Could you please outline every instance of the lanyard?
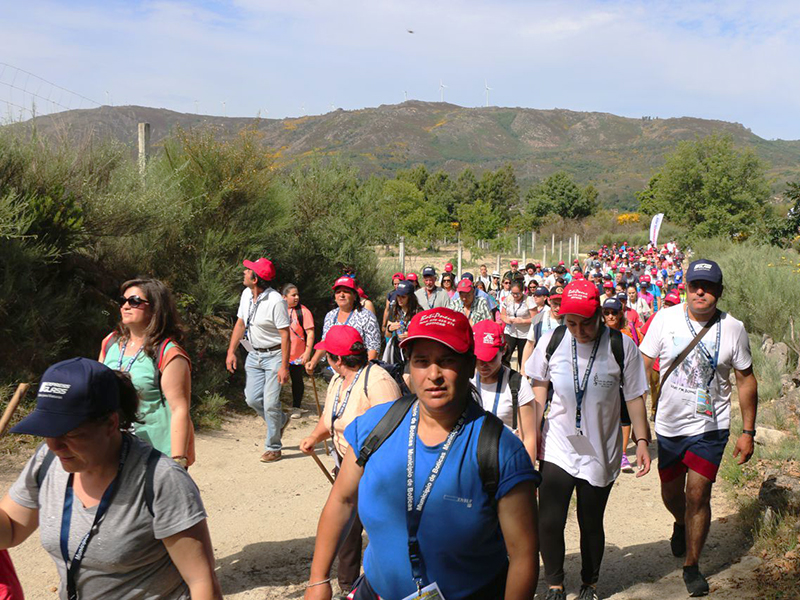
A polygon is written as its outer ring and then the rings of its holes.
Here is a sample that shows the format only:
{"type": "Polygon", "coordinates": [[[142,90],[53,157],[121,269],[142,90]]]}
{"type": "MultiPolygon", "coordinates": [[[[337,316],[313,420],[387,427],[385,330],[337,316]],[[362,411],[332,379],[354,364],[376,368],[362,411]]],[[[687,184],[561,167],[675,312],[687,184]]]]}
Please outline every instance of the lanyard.
{"type": "MultiPolygon", "coordinates": [[[[500,371],[498,375],[498,379],[492,411],[492,412],[496,417],[499,404],[500,395],[502,391],[503,378],[504,374],[504,369],[501,365],[500,371]]],[[[477,387],[479,395],[482,401],[482,389],[480,375],[478,372],[477,377],[477,387]]]]}
{"type": "Polygon", "coordinates": [[[601,337],[603,333],[603,329],[599,329],[596,340],[595,340],[582,381],[579,385],[578,370],[577,343],[574,336],[571,341],[573,362],[572,366],[574,386],[577,407],[576,410],[576,428],[581,435],[583,435],[581,427],[581,408],[583,399],[588,383],[592,367],[595,360],[601,337]]]}
{"type": "Polygon", "coordinates": [[[518,318],[517,317],[518,310],[522,308],[522,302],[520,302],[518,306],[515,301],[512,300],[512,307],[514,311],[514,318],[518,318]]]}
{"type": "Polygon", "coordinates": [[[62,512],[60,539],[60,548],[67,576],[67,594],[68,600],[78,600],[76,578],[90,540],[97,532],[106,515],[107,511],[119,485],[123,468],[129,453],[131,442],[127,435],[123,434],[118,471],[114,479],[106,489],[97,508],[92,526],[79,543],[70,563],[68,550],[73,500],[73,483],[74,473],[69,475],[62,512]]]}
{"type": "Polygon", "coordinates": [[[436,297],[438,292],[438,288],[434,288],[434,290],[433,294],[429,295],[427,290],[427,288],[425,292],[426,298],[426,302],[428,306],[428,310],[434,308],[434,305],[436,301],[436,297]],[[431,297],[433,297],[433,304],[431,302],[431,297]]]}
{"type": "Polygon", "coordinates": [[[347,318],[344,323],[339,323],[338,321],[338,317],[340,312],[340,308],[336,308],[336,314],[335,316],[333,325],[348,325],[349,322],[353,315],[355,311],[356,310],[351,310],[351,312],[349,313],[347,318]]]}
{"type": "Polygon", "coordinates": [[[427,478],[418,502],[414,505],[415,487],[415,459],[416,443],[419,420],[419,401],[416,401],[413,406],[408,438],[407,481],[407,503],[406,517],[408,533],[408,548],[413,577],[419,593],[422,586],[422,559],[420,545],[417,535],[420,524],[422,512],[435,482],[440,474],[445,460],[465,421],[469,405],[464,410],[456,424],[443,443],[442,448],[431,472],[427,478]]]}
{"type": "Polygon", "coordinates": [[[129,372],[133,365],[136,361],[144,349],[144,345],[141,346],[134,355],[127,363],[123,369],[122,363],[124,359],[124,355],[127,345],[127,339],[121,348],[116,371],[129,372]]]}
{"type": "MultiPolygon", "coordinates": [[[[709,362],[712,372],[711,376],[706,386],[709,390],[715,376],[719,358],[721,335],[721,322],[718,318],[716,325],[716,343],[715,354],[713,358],[701,339],[698,343],[698,347],[709,362]]],[[[684,313],[687,325],[693,337],[697,335],[688,316],[688,308],[684,313]]]]}
{"type": "MultiPolygon", "coordinates": [[[[291,327],[290,326],[290,331],[292,331],[300,340],[305,341],[305,337],[297,332],[296,330],[291,327]]],[[[293,308],[295,312],[295,324],[299,325],[299,319],[297,318],[298,312],[298,310],[302,310],[303,309],[293,308]]]]}
{"type": "Polygon", "coordinates": [[[251,305],[246,323],[245,333],[244,338],[249,340],[249,334],[251,322],[255,315],[257,311],[259,305],[264,298],[268,295],[269,289],[267,289],[259,295],[255,302],[250,299],[251,305]]]}
{"type": "Polygon", "coordinates": [[[332,439],[334,436],[334,425],[336,420],[342,416],[350,398],[351,392],[359,378],[364,368],[359,369],[350,385],[346,391],[344,399],[340,407],[339,405],[339,401],[342,388],[344,383],[344,379],[342,379],[333,402],[331,417],[331,426],[330,430],[332,439]]]}

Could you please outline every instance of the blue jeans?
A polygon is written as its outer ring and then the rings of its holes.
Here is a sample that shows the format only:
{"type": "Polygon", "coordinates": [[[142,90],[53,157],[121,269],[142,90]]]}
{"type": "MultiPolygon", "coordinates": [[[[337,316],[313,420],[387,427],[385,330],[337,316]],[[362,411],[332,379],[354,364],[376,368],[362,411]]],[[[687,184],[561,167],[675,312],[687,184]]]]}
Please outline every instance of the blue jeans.
{"type": "Polygon", "coordinates": [[[281,385],[278,381],[277,375],[281,362],[282,357],[281,350],[269,352],[262,352],[254,351],[249,353],[245,362],[246,381],[245,390],[246,403],[258,413],[265,421],[267,425],[265,444],[265,451],[280,451],[282,447],[281,442],[281,429],[288,419],[281,409],[280,396],[281,385]]]}

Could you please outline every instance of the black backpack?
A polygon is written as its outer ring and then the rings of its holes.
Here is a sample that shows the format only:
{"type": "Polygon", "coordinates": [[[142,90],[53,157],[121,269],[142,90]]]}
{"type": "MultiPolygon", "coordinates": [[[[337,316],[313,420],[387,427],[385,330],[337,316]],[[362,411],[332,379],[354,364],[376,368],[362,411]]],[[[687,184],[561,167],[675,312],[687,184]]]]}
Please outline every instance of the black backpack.
{"type": "MultiPolygon", "coordinates": [[[[504,425],[498,417],[487,411],[478,439],[477,454],[478,467],[483,489],[494,505],[500,477],[499,454],[499,441],[504,425]]],[[[391,435],[403,420],[417,398],[415,394],[409,394],[395,401],[374,428],[367,438],[359,453],[356,463],[363,468],[371,456],[391,435]]]]}
{"type": "Polygon", "coordinates": [[[368,393],[368,384],[370,369],[374,364],[386,371],[399,386],[403,396],[407,395],[411,393],[403,378],[403,364],[397,363],[388,363],[378,359],[373,359],[368,362],[365,370],[363,388],[365,397],[369,398],[368,393]]]}

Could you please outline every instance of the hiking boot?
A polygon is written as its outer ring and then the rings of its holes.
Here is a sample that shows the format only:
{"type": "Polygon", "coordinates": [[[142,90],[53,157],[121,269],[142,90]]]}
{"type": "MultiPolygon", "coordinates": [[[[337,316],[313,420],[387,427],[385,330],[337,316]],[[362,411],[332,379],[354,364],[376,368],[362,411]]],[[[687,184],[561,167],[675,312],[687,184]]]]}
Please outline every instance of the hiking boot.
{"type": "Polygon", "coordinates": [[[632,473],[635,471],[634,470],[627,457],[624,453],[621,460],[621,468],[623,472],[628,473],[632,473]]]}
{"type": "Polygon", "coordinates": [[[684,556],[686,552],[686,548],[685,525],[680,525],[674,522],[673,529],[673,533],[670,540],[671,551],[675,557],[680,557],[684,556]]]}
{"type": "Polygon", "coordinates": [[[546,593],[545,600],[566,600],[566,594],[564,588],[554,588],[550,587],[546,593]]]}
{"type": "Polygon", "coordinates": [[[683,579],[690,596],[693,597],[706,596],[709,592],[709,586],[706,579],[699,570],[697,565],[691,566],[683,566],[683,579]]]}
{"type": "Polygon", "coordinates": [[[595,586],[582,584],[578,597],[578,600],[599,600],[595,586]]]}
{"type": "Polygon", "coordinates": [[[268,451],[264,452],[260,458],[260,462],[265,463],[275,462],[281,459],[281,451],[279,450],[277,451],[268,451]]]}

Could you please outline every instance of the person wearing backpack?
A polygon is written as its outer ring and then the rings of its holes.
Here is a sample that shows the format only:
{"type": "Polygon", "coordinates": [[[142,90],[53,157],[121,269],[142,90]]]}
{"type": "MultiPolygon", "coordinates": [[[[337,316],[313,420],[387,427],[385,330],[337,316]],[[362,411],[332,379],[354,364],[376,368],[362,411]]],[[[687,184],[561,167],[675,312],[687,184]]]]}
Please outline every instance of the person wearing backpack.
{"type": "Polygon", "coordinates": [[[138,437],[125,431],[136,421],[139,398],[129,376],[88,358],[75,358],[50,366],[42,376],[34,410],[10,431],[45,438],[0,503],[0,549],[18,546],[38,528],[43,548],[53,560],[60,580],[58,598],[65,599],[123,598],[189,600],[215,600],[223,598],[215,572],[213,547],[199,490],[185,469],[138,437]]]}
{"type": "Polygon", "coordinates": [[[522,440],[533,464],[536,460],[537,439],[536,412],[533,392],[528,380],[519,373],[502,363],[503,353],[505,349],[504,326],[491,320],[483,320],[473,326],[475,345],[476,366],[475,375],[470,382],[476,388],[482,407],[496,416],[522,440]]]}
{"type": "MultiPolygon", "coordinates": [[[[349,445],[345,437],[345,428],[357,417],[363,414],[371,407],[395,400],[401,396],[400,387],[384,369],[368,361],[366,347],[360,334],[354,327],[340,326],[331,329],[323,342],[317,344],[314,349],[324,349],[327,354],[327,361],[335,373],[328,386],[323,413],[312,433],[301,442],[299,448],[303,453],[312,454],[316,445],[332,437],[337,476],[342,458],[347,452],[349,445]]],[[[343,540],[339,549],[337,575],[342,599],[350,592],[360,572],[362,548],[362,526],[357,516],[347,535],[343,540]]]]}
{"type": "Polygon", "coordinates": [[[577,492],[577,514],[581,540],[582,584],[578,598],[582,600],[595,600],[598,596],[596,590],[604,548],[603,515],[612,486],[621,471],[621,402],[625,400],[636,437],[637,477],[645,475],[651,469],[648,448],[650,436],[644,401],[647,384],[642,358],[631,338],[604,326],[597,287],[589,281],[577,280],[566,286],[561,300],[560,313],[565,323],[543,337],[526,365],[526,374],[532,378],[537,405],[537,423],[543,413],[550,383],[553,390],[552,399],[542,433],[540,464],[542,483],[539,492],[541,553],[548,587],[545,600],[565,600],[564,577],[565,542],[564,532],[573,491],[577,492]]]}
{"type": "Polygon", "coordinates": [[[538,577],[535,490],[539,478],[521,441],[495,417],[478,406],[469,382],[475,368],[474,337],[465,315],[446,308],[434,308],[415,315],[402,346],[409,356],[410,375],[416,394],[372,408],[352,422],[344,433],[350,446],[319,522],[306,600],[329,599],[331,594],[329,573],[339,540],[355,514],[355,508],[371,540],[364,557],[364,574],[357,583],[351,596],[357,600],[381,598],[400,599],[436,588],[446,600],[533,599],[538,577]]]}
{"type": "Polygon", "coordinates": [[[134,434],[187,468],[195,462],[194,430],[190,415],[191,383],[191,362],[183,347],[183,330],[172,293],[164,283],[155,279],[133,279],[122,284],[118,301],[120,308],[120,321],[116,329],[103,340],[98,360],[116,371],[128,372],[140,395],[140,422],[134,423],[134,434]]]}

